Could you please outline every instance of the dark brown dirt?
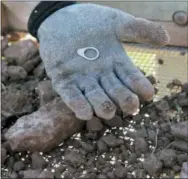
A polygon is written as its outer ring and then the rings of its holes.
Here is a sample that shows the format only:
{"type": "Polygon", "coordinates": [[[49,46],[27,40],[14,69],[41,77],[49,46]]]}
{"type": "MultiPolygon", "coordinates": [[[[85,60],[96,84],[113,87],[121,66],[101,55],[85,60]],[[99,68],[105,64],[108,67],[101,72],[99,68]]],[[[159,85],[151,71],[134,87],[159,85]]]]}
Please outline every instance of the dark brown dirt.
{"type": "MultiPolygon", "coordinates": [[[[1,150],[2,166],[1,171],[2,177],[19,178],[58,178],[62,177],[67,178],[137,178],[159,177],[162,173],[166,173],[166,177],[173,177],[180,174],[184,162],[184,171],[188,157],[188,143],[184,133],[170,131],[172,126],[179,126],[181,122],[188,121],[188,117],[183,110],[188,107],[187,99],[188,93],[187,88],[187,84],[181,84],[183,92],[163,99],[155,103],[144,104],[141,108],[140,113],[134,116],[128,116],[124,117],[120,115],[115,116],[113,120],[106,121],[96,118],[96,120],[87,122],[84,129],[79,133],[74,135],[49,152],[43,153],[31,153],[30,151],[21,153],[11,151],[3,137],[1,140],[2,146],[1,150]]],[[[2,91],[2,101],[3,101],[1,117],[2,129],[1,131],[2,137],[7,130],[19,117],[37,110],[39,106],[49,101],[56,95],[50,91],[41,88],[37,89],[38,83],[42,84],[47,77],[42,63],[38,64],[38,60],[34,63],[24,60],[24,53],[20,60],[17,56],[16,60],[25,64],[26,71],[30,73],[20,79],[10,77],[4,79],[2,91]],[[27,65],[31,63],[32,67],[27,65]]],[[[148,78],[154,85],[156,81],[152,75],[148,78]]],[[[160,59],[160,64],[162,64],[162,59],[160,59]]],[[[180,85],[176,79],[176,84],[180,85]]],[[[35,48],[32,52],[36,52],[35,48]]]]}

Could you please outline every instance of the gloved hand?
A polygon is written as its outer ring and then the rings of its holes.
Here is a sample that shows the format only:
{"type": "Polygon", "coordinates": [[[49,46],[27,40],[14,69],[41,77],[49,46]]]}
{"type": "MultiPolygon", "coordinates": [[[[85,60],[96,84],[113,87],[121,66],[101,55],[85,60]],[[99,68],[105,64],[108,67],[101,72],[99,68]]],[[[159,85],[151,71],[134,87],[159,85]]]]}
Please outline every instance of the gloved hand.
{"type": "Polygon", "coordinates": [[[84,120],[90,120],[94,113],[99,117],[105,119],[111,119],[114,115],[118,106],[124,113],[131,114],[137,111],[139,107],[139,97],[147,101],[151,100],[154,94],[154,90],[151,84],[139,70],[134,65],[131,60],[127,55],[121,43],[124,40],[148,43],[156,45],[164,45],[168,43],[169,37],[164,28],[151,22],[141,18],[136,18],[131,15],[112,8],[91,4],[75,4],[59,10],[48,17],[40,26],[37,33],[40,43],[40,54],[44,62],[47,74],[52,80],[53,87],[71,110],[75,112],[77,118],[84,120]],[[91,49],[83,49],[88,47],[94,47],[91,49]]]}

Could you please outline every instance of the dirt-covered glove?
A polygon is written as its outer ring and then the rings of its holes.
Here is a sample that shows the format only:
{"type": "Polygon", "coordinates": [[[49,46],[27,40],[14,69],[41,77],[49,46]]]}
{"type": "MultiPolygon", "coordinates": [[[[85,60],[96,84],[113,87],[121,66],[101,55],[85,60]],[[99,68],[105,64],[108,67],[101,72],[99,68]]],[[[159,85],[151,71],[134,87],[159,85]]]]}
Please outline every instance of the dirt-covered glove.
{"type": "Polygon", "coordinates": [[[139,97],[147,101],[151,100],[154,94],[154,89],[150,83],[140,71],[136,68],[131,60],[127,55],[121,43],[124,40],[147,43],[155,45],[166,45],[169,40],[168,34],[164,28],[147,20],[140,18],[136,18],[131,15],[115,9],[103,6],[92,4],[76,4],[61,9],[55,12],[42,22],[37,33],[40,44],[40,54],[44,62],[47,74],[52,80],[53,87],[71,110],[75,112],[76,117],[83,120],[90,120],[95,113],[99,117],[105,119],[111,119],[114,115],[118,106],[124,113],[131,114],[137,111],[139,107],[139,97]]]}

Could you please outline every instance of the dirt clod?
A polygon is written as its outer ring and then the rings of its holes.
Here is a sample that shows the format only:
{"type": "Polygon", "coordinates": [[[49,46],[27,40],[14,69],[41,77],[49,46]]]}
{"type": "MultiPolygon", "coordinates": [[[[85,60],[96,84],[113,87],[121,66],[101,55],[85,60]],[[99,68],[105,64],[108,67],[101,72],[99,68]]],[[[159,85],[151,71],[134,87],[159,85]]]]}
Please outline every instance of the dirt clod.
{"type": "Polygon", "coordinates": [[[143,163],[143,166],[148,173],[153,176],[155,176],[160,173],[160,172],[162,168],[162,164],[158,158],[157,160],[157,157],[153,154],[151,155],[147,158],[145,160],[143,163]]]}
{"type": "Polygon", "coordinates": [[[26,71],[27,72],[29,73],[30,72],[39,64],[41,60],[39,56],[35,57],[34,58],[27,61],[22,65],[23,67],[26,71]]]}
{"type": "Polygon", "coordinates": [[[182,91],[188,93],[188,83],[184,83],[182,87],[182,91]]]}
{"type": "Polygon", "coordinates": [[[171,130],[172,134],[174,137],[182,139],[187,141],[188,143],[188,121],[183,121],[185,122],[180,122],[171,126],[171,130]]]}
{"type": "Polygon", "coordinates": [[[87,121],[86,126],[87,130],[93,132],[97,132],[102,130],[103,128],[103,124],[101,122],[99,118],[93,117],[91,120],[87,121]]]}
{"type": "Polygon", "coordinates": [[[172,82],[173,85],[176,86],[182,86],[182,82],[178,79],[174,79],[172,82]]]}
{"type": "Polygon", "coordinates": [[[27,73],[23,67],[19,66],[15,66],[11,65],[13,66],[8,66],[7,71],[8,75],[11,81],[12,80],[22,80],[26,78],[27,77],[27,73]]]}
{"type": "Polygon", "coordinates": [[[47,170],[48,171],[45,171],[41,172],[39,176],[37,178],[45,179],[43,178],[52,179],[54,178],[54,177],[53,173],[47,170]]]}
{"type": "Polygon", "coordinates": [[[95,149],[96,148],[92,145],[85,142],[82,142],[81,145],[83,149],[87,152],[93,152],[95,149]]]}
{"type": "Polygon", "coordinates": [[[159,158],[163,163],[165,167],[172,167],[175,163],[176,158],[176,154],[175,150],[169,149],[164,150],[160,151],[159,158]]]}
{"type": "Polygon", "coordinates": [[[31,155],[32,165],[32,169],[42,169],[46,167],[47,165],[47,163],[39,153],[36,152],[31,155]]]}
{"type": "Polygon", "coordinates": [[[171,145],[172,145],[172,147],[181,151],[188,152],[188,146],[186,141],[178,140],[174,140],[176,141],[173,141],[171,145]]]}
{"type": "Polygon", "coordinates": [[[40,106],[42,106],[53,100],[54,98],[58,96],[56,92],[53,89],[51,83],[51,81],[47,80],[45,81],[43,81],[39,83],[36,91],[39,96],[40,102],[40,106]]]}
{"type": "Polygon", "coordinates": [[[126,168],[122,166],[119,166],[115,168],[114,172],[115,176],[119,177],[117,178],[122,178],[126,177],[127,171],[127,169],[126,168]]]}
{"type": "Polygon", "coordinates": [[[153,75],[149,75],[148,77],[147,75],[147,78],[151,83],[153,85],[157,83],[156,79],[153,75]]]}
{"type": "Polygon", "coordinates": [[[8,46],[8,39],[9,38],[5,37],[1,40],[1,52],[3,56],[4,51],[8,46]]]}
{"type": "Polygon", "coordinates": [[[40,63],[33,71],[34,76],[37,78],[42,79],[45,75],[46,73],[45,68],[43,63],[40,63]]]}
{"type": "Polygon", "coordinates": [[[73,151],[66,153],[64,157],[65,159],[65,161],[70,162],[72,164],[82,164],[84,160],[82,156],[77,152],[76,151],[73,151]]]}
{"type": "Polygon", "coordinates": [[[5,58],[9,61],[9,60],[13,60],[15,61],[17,65],[21,65],[25,63],[26,61],[35,56],[38,52],[38,50],[36,46],[33,41],[29,40],[23,40],[25,41],[21,41],[14,43],[16,44],[13,44],[4,50],[4,54],[5,58]]]}
{"type": "Polygon", "coordinates": [[[105,135],[107,136],[103,136],[102,139],[109,147],[117,147],[124,143],[122,139],[117,139],[115,136],[111,135],[105,135]]]}
{"type": "Polygon", "coordinates": [[[115,117],[110,120],[103,120],[103,123],[108,126],[111,127],[119,127],[123,126],[123,121],[121,117],[117,115],[115,117]]]}
{"type": "Polygon", "coordinates": [[[18,179],[19,177],[19,175],[15,172],[13,171],[10,175],[10,179],[18,179]]]}
{"type": "Polygon", "coordinates": [[[100,153],[107,152],[108,150],[108,148],[105,142],[101,140],[100,140],[98,141],[97,142],[97,148],[100,153]]]}
{"type": "Polygon", "coordinates": [[[160,58],[159,57],[158,62],[160,65],[164,64],[164,60],[160,58]]]}
{"type": "Polygon", "coordinates": [[[6,149],[2,147],[1,150],[1,164],[5,164],[4,163],[7,157],[7,150],[6,149]]]}
{"type": "Polygon", "coordinates": [[[130,154],[130,155],[128,159],[128,163],[131,164],[135,163],[137,160],[137,155],[134,153],[130,154]]]}
{"type": "Polygon", "coordinates": [[[136,153],[140,153],[138,152],[144,153],[144,154],[148,152],[148,145],[145,139],[140,137],[137,137],[135,140],[135,149],[136,153]]]}
{"type": "Polygon", "coordinates": [[[13,166],[14,171],[19,171],[24,169],[25,168],[25,164],[21,161],[17,161],[16,163],[15,161],[14,168],[13,166]]]}
{"type": "Polygon", "coordinates": [[[24,178],[37,178],[40,174],[42,171],[43,170],[39,169],[34,170],[28,169],[29,170],[24,170],[19,172],[19,175],[24,178]]]}

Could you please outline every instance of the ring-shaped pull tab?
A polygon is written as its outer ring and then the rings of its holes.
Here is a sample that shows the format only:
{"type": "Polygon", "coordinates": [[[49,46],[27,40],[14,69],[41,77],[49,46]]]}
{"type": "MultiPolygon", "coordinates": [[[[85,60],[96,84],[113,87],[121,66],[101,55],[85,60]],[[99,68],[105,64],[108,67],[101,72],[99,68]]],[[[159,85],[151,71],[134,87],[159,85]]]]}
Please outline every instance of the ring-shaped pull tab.
{"type": "Polygon", "coordinates": [[[86,48],[82,48],[77,50],[77,54],[86,59],[91,61],[97,59],[99,57],[99,53],[98,49],[97,49],[94,47],[84,47],[86,48]],[[85,52],[88,50],[94,50],[96,52],[96,56],[91,58],[92,57],[87,57],[85,54],[85,52]]]}

